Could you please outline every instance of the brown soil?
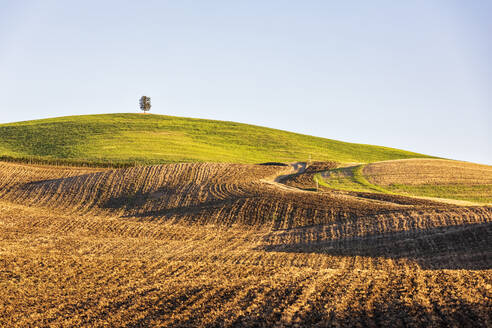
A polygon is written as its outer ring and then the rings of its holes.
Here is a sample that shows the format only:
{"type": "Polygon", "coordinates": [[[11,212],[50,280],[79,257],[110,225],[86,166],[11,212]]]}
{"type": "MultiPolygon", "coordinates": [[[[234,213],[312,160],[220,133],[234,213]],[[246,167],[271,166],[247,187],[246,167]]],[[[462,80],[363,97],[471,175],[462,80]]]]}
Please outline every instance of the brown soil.
{"type": "Polygon", "coordinates": [[[210,164],[174,164],[112,170],[65,168],[0,163],[0,327],[43,326],[211,327],[264,326],[464,326],[485,327],[491,325],[492,259],[491,207],[460,207],[406,197],[359,193],[299,191],[295,186],[281,187],[282,182],[298,179],[328,167],[290,167],[271,165],[210,164]],[[277,178],[295,172],[294,176],[277,178]]]}

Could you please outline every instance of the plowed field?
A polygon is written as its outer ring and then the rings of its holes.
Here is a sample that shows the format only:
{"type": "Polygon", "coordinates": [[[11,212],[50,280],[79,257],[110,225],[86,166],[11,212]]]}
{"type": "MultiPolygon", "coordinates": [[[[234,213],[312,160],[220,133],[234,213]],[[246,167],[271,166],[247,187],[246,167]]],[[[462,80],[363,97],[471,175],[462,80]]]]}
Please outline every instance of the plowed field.
{"type": "MultiPolygon", "coordinates": [[[[486,327],[492,325],[492,208],[487,206],[456,206],[423,199],[374,193],[300,190],[293,184],[282,189],[278,177],[293,173],[290,167],[271,165],[211,164],[176,164],[114,169],[85,169],[0,163],[0,327],[101,327],[114,326],[133,327],[344,326],[415,326],[419,327],[442,326],[486,327]]],[[[313,168],[299,172],[294,178],[303,181],[303,174],[314,174],[313,168]]],[[[328,163],[318,168],[323,171],[332,165],[328,163]]]]}

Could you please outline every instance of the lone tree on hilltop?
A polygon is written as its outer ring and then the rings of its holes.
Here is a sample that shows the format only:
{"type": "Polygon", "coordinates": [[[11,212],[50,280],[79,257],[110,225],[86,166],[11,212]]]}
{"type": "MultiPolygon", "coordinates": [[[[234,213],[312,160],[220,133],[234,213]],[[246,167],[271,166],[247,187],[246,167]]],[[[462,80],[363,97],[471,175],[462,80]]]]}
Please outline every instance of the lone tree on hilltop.
{"type": "Polygon", "coordinates": [[[142,96],[140,99],[140,109],[145,113],[150,110],[151,106],[151,98],[146,96],[142,96]]]}

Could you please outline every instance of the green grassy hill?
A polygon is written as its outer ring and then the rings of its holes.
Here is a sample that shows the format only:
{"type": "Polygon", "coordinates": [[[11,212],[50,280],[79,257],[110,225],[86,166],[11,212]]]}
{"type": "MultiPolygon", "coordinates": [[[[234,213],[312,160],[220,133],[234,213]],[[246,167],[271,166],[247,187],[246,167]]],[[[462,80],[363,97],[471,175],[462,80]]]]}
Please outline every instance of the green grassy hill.
{"type": "Polygon", "coordinates": [[[305,161],[311,156],[312,160],[366,163],[385,160],[424,157],[429,156],[391,148],[343,142],[268,128],[231,122],[175,117],[159,115],[127,114],[104,114],[98,115],[72,116],[4,124],[0,124],[0,156],[6,159],[47,161],[45,162],[111,164],[190,162],[203,161],[220,162],[255,163],[273,161],[305,161]]]}

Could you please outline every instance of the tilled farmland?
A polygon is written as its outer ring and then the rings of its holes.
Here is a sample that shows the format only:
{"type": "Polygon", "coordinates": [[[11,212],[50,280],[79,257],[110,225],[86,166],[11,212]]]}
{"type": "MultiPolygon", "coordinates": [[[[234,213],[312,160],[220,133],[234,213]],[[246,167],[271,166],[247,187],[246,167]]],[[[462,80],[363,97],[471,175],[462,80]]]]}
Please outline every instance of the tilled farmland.
{"type": "Polygon", "coordinates": [[[308,183],[314,173],[335,167],[333,163],[318,163],[310,168],[295,171],[289,166],[197,163],[160,165],[115,169],[77,168],[0,163],[0,327],[122,326],[127,327],[240,327],[275,326],[280,327],[333,326],[492,327],[492,207],[451,205],[425,199],[361,192],[318,191],[298,187],[308,183]]]}

